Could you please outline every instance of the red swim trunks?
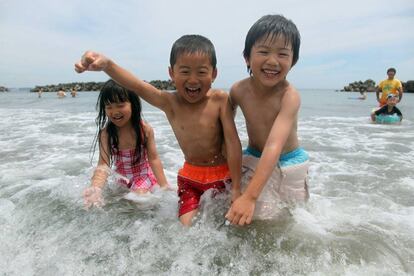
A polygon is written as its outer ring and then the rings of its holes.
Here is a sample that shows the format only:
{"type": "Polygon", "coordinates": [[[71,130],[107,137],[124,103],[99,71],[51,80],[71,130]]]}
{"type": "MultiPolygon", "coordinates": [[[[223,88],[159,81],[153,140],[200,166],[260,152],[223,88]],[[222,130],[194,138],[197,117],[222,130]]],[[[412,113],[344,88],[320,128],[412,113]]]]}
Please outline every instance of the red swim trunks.
{"type": "Polygon", "coordinates": [[[225,182],[230,180],[229,170],[227,164],[210,167],[195,166],[185,162],[183,168],[180,169],[178,173],[177,179],[179,202],[179,216],[198,208],[201,195],[209,189],[213,188],[222,191],[225,189],[225,182]]]}

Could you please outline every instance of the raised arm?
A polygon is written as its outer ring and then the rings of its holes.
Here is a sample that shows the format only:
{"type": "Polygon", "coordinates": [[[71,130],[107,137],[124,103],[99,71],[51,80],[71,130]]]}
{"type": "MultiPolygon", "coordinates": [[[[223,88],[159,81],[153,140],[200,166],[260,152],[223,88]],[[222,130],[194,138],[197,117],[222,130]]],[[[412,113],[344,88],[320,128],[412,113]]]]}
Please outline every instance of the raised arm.
{"type": "Polygon", "coordinates": [[[80,61],[75,64],[75,70],[79,73],[86,71],[103,71],[122,86],[136,93],[140,97],[152,105],[159,108],[164,111],[168,105],[169,93],[162,91],[147,83],[141,80],[125,69],[115,63],[115,62],[101,54],[91,51],[87,51],[82,57],[80,61]]]}

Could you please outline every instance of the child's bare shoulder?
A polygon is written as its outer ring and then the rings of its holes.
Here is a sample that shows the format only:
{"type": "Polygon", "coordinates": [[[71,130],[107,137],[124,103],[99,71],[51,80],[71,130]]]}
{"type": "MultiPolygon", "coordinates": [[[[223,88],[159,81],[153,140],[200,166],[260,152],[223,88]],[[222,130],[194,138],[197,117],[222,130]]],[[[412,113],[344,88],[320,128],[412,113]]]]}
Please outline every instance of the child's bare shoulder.
{"type": "Polygon", "coordinates": [[[147,122],[143,121],[142,120],[142,125],[144,134],[146,138],[148,138],[152,136],[153,136],[153,129],[147,122]]]}
{"type": "Polygon", "coordinates": [[[301,102],[300,95],[298,91],[294,86],[290,85],[289,84],[284,93],[281,100],[282,102],[282,106],[283,106],[288,109],[296,110],[296,112],[299,108],[301,104],[301,102]]]}
{"type": "Polygon", "coordinates": [[[151,130],[152,128],[148,123],[143,120],[141,122],[143,129],[143,130],[145,133],[151,130]]]}
{"type": "Polygon", "coordinates": [[[99,142],[104,145],[107,143],[109,135],[107,129],[107,127],[104,127],[104,128],[100,130],[99,135],[99,142]]]}
{"type": "Polygon", "coordinates": [[[220,102],[227,101],[229,95],[228,94],[228,93],[223,90],[219,89],[212,89],[210,92],[210,99],[215,102],[220,102]]]}
{"type": "Polygon", "coordinates": [[[249,78],[245,78],[247,79],[240,80],[233,84],[230,90],[229,95],[231,99],[233,105],[238,105],[244,95],[246,95],[246,93],[249,89],[249,78]]]}
{"type": "Polygon", "coordinates": [[[284,96],[289,98],[292,99],[299,99],[300,101],[300,95],[298,91],[293,85],[289,84],[286,88],[286,93],[285,91],[284,96]]]}
{"type": "Polygon", "coordinates": [[[107,126],[106,126],[100,130],[100,134],[102,138],[103,135],[105,138],[108,136],[107,126]]]}
{"type": "Polygon", "coordinates": [[[248,78],[241,80],[234,83],[231,88],[230,91],[230,95],[242,93],[244,91],[249,87],[249,78],[248,78]]]}

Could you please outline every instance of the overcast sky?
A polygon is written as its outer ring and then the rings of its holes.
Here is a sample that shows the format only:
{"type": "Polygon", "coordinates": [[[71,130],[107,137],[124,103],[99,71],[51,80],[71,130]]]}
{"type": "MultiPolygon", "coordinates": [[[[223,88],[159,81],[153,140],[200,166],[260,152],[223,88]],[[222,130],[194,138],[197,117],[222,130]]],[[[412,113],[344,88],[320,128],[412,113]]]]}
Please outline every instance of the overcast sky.
{"type": "Polygon", "coordinates": [[[299,88],[328,88],[339,89],[350,82],[358,80],[374,79],[377,83],[386,77],[386,68],[397,67],[397,78],[403,81],[414,80],[414,0],[348,0],[344,1],[280,0],[202,0],[155,0],[141,1],[123,0],[119,1],[99,0],[25,0],[0,0],[0,86],[21,87],[82,81],[103,81],[107,79],[104,73],[76,74],[72,66],[85,50],[92,49],[103,53],[144,80],[168,79],[169,52],[174,41],[184,34],[200,34],[209,38],[215,45],[218,61],[218,76],[214,87],[227,88],[234,82],[247,76],[245,65],[242,55],[245,36],[251,25],[262,16],[268,14],[281,14],[295,22],[301,34],[302,40],[299,60],[288,75],[288,80],[299,88]]]}

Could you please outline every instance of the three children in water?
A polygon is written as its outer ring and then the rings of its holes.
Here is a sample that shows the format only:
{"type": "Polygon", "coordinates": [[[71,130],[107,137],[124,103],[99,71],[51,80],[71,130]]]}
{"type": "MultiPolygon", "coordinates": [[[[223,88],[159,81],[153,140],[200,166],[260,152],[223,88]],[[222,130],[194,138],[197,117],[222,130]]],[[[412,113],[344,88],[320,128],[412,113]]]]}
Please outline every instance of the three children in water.
{"type": "MultiPolygon", "coordinates": [[[[309,160],[307,153],[300,147],[297,135],[297,123],[300,104],[300,94],[285,78],[299,58],[300,34],[293,22],[280,15],[268,15],[261,18],[250,28],[245,41],[244,57],[249,76],[233,85],[229,93],[210,87],[217,75],[215,48],[209,39],[199,35],[185,35],[176,41],[171,49],[169,74],[176,86],[176,92],[162,91],[139,79],[103,55],[95,52],[86,52],[75,66],[76,72],[93,71],[103,71],[121,86],[110,84],[123,93],[101,91],[100,97],[101,101],[98,140],[100,153],[98,167],[115,165],[117,171],[124,175],[129,171],[135,171],[128,176],[131,189],[144,196],[157,183],[162,187],[168,187],[155,147],[152,130],[139,116],[141,110],[132,101],[139,97],[163,111],[166,115],[185,157],[184,165],[178,172],[177,181],[179,201],[179,219],[185,225],[190,225],[198,209],[201,195],[208,189],[225,190],[225,184],[231,181],[232,204],[225,218],[235,225],[249,224],[254,219],[277,219],[281,204],[307,201],[309,196],[307,184],[309,160]],[[249,141],[247,149],[242,152],[241,145],[233,118],[234,110],[239,105],[245,118],[249,141]],[[123,166],[129,166],[124,171],[123,166]]],[[[97,170],[92,180],[92,186],[85,191],[86,205],[102,205],[101,189],[107,177],[104,170],[97,170]]]]}

